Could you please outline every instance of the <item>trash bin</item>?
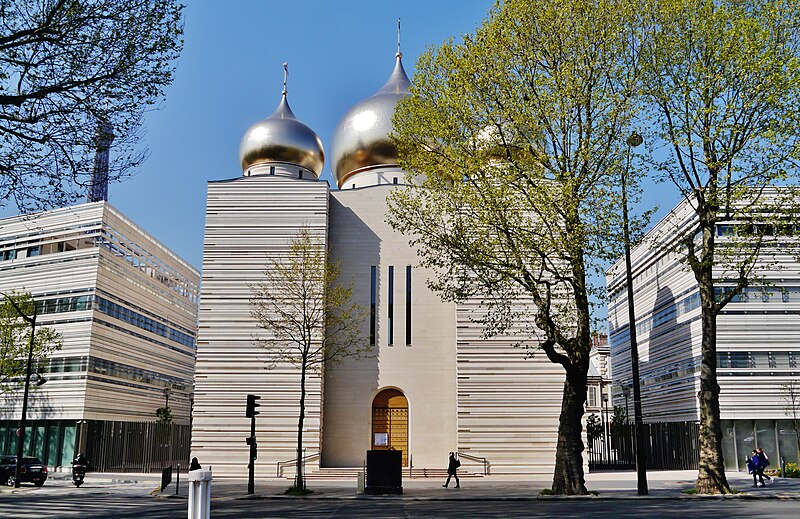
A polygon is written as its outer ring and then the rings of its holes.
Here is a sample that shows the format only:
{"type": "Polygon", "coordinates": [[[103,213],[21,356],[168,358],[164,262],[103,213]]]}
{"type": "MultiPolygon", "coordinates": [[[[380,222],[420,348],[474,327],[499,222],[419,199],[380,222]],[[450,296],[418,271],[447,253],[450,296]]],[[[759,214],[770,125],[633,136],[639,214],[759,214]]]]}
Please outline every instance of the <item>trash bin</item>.
{"type": "Polygon", "coordinates": [[[396,450],[369,450],[367,453],[366,483],[365,494],[402,494],[402,451],[396,450]]]}

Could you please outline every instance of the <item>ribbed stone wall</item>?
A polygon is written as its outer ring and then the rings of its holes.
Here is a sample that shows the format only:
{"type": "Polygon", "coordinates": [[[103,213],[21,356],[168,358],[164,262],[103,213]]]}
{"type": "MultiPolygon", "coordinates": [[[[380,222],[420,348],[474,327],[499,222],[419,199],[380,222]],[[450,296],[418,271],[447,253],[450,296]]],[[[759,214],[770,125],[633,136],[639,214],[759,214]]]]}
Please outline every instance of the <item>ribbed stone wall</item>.
{"type": "MultiPolygon", "coordinates": [[[[264,350],[253,344],[254,335],[261,333],[250,313],[251,285],[262,279],[264,270],[269,261],[286,250],[299,228],[306,226],[311,235],[325,241],[327,233],[328,185],[324,182],[294,178],[284,175],[256,175],[232,180],[209,183],[206,216],[192,437],[192,452],[204,466],[213,466],[215,476],[247,477],[248,448],[244,440],[249,434],[250,420],[245,417],[246,394],[251,393],[261,396],[257,425],[258,451],[256,474],[274,477],[277,462],[295,458],[300,386],[300,371],[287,363],[268,370],[264,350]]],[[[304,443],[309,455],[320,451],[321,378],[312,376],[307,381],[307,392],[304,443]]]]}

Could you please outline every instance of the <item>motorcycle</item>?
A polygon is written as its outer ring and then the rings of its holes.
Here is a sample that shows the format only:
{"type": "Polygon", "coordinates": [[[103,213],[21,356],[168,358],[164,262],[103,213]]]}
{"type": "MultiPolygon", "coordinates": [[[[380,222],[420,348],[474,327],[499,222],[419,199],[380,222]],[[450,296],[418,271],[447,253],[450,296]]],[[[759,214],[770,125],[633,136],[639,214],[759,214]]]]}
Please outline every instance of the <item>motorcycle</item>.
{"type": "Polygon", "coordinates": [[[73,464],[72,471],[73,484],[77,487],[79,487],[83,484],[86,472],[87,466],[84,464],[73,464]]]}

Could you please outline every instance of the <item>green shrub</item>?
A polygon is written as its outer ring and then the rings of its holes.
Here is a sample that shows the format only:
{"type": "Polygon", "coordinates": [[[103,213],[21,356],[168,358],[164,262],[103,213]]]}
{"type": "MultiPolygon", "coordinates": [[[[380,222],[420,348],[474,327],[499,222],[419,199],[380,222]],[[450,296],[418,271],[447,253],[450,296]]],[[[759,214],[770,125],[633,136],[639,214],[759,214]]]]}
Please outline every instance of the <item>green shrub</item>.
{"type": "Polygon", "coordinates": [[[540,492],[540,495],[548,496],[553,495],[555,495],[555,493],[552,489],[546,488],[540,492]]]}
{"type": "Polygon", "coordinates": [[[791,478],[800,478],[800,466],[796,463],[787,463],[785,467],[786,474],[784,476],[781,472],[781,468],[774,471],[777,476],[791,478]]]}
{"type": "Polygon", "coordinates": [[[308,489],[304,487],[299,487],[293,485],[287,489],[284,493],[285,495],[298,496],[303,496],[308,495],[313,493],[313,491],[308,489]]]}

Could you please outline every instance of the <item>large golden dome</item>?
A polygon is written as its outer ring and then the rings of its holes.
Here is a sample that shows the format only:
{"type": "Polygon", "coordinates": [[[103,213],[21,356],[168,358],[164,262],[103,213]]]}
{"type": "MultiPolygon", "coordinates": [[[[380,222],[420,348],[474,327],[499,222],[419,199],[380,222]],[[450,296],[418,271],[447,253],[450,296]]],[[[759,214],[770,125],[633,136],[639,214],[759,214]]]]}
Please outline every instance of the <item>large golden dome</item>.
{"type": "Polygon", "coordinates": [[[242,139],[239,151],[239,158],[243,173],[256,164],[286,163],[303,167],[319,176],[322,171],[324,163],[324,150],[321,140],[313,130],[296,118],[288,104],[287,93],[284,89],[279,106],[273,114],[249,128],[242,139]]]}
{"type": "Polygon", "coordinates": [[[354,173],[370,167],[397,165],[397,151],[389,136],[392,129],[392,119],[398,99],[410,95],[409,87],[411,83],[402,66],[402,55],[398,52],[396,56],[396,64],[388,80],[383,87],[374,94],[353,106],[341,119],[334,132],[331,146],[333,175],[339,187],[354,173]]]}

